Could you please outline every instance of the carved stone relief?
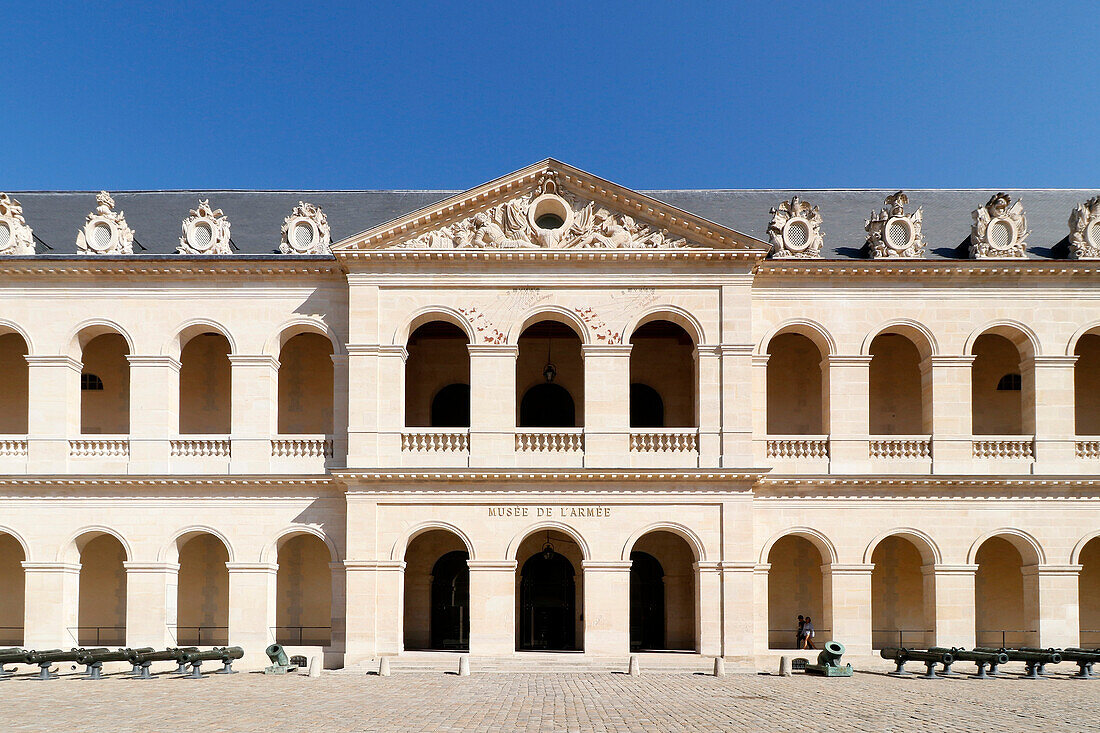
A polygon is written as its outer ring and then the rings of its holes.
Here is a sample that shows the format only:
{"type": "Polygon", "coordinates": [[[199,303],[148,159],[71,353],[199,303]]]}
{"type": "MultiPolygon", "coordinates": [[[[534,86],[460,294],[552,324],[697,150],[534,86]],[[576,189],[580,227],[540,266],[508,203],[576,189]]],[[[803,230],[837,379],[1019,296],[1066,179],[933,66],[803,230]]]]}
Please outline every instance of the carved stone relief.
{"type": "Polygon", "coordinates": [[[326,216],[321,208],[312,204],[299,201],[290,214],[284,220],[281,232],[280,252],[284,254],[309,255],[329,253],[331,242],[331,230],[326,216]]]}
{"type": "Polygon", "coordinates": [[[984,206],[977,209],[972,213],[973,221],[970,243],[970,255],[972,259],[1001,258],[1025,258],[1026,237],[1031,233],[1027,228],[1026,218],[1020,201],[1013,203],[1007,193],[997,193],[984,206]]]}
{"type": "Polygon", "coordinates": [[[885,198],[885,207],[870,217],[865,223],[871,255],[875,258],[919,258],[924,256],[926,244],[922,232],[922,209],[918,208],[915,212],[906,213],[904,208],[908,203],[908,196],[900,191],[885,198]]]}
{"type": "Polygon", "coordinates": [[[1069,220],[1070,233],[1069,238],[1070,258],[1079,260],[1090,259],[1100,259],[1100,195],[1077,206],[1071,213],[1069,220]]]}
{"type": "Polygon", "coordinates": [[[211,255],[228,255],[232,253],[230,238],[230,223],[220,209],[212,209],[208,200],[200,200],[198,207],[189,211],[189,215],[182,223],[182,234],[177,253],[182,254],[211,255]]]}
{"type": "Polygon", "coordinates": [[[606,248],[619,249],[661,249],[697,246],[673,235],[669,232],[638,221],[626,214],[610,211],[592,201],[584,200],[561,188],[553,171],[545,171],[533,191],[466,218],[393,245],[397,248],[426,249],[533,249],[537,248],[578,249],[606,248]]]}
{"type": "Polygon", "coordinates": [[[0,193],[0,255],[28,255],[35,254],[35,244],[32,230],[26,223],[22,211],[22,207],[19,201],[12,199],[5,193],[0,193]]]}
{"type": "Polygon", "coordinates": [[[772,220],[768,228],[768,232],[772,247],[771,256],[775,258],[819,258],[824,236],[821,230],[822,218],[819,208],[795,196],[788,201],[783,201],[778,207],[771,209],[772,220]]]}
{"type": "Polygon", "coordinates": [[[88,214],[84,225],[78,232],[76,245],[79,253],[106,255],[133,254],[134,233],[129,227],[125,219],[124,212],[114,211],[115,201],[105,190],[96,195],[97,206],[95,211],[88,214]]]}

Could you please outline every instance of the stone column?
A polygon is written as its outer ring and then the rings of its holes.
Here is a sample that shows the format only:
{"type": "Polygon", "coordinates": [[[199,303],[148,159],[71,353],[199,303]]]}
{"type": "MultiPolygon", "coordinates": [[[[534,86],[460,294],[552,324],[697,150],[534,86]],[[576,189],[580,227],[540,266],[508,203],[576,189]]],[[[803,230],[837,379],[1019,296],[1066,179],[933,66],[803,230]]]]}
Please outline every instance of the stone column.
{"type": "Polygon", "coordinates": [[[873,564],[828,564],[822,566],[825,597],[830,600],[831,608],[830,631],[829,638],[843,643],[850,655],[870,655],[872,650],[871,587],[873,564]]]}
{"type": "Polygon", "coordinates": [[[270,663],[263,650],[274,641],[273,630],[276,624],[277,563],[226,562],[229,575],[229,644],[243,647],[245,655],[241,662],[242,669],[259,669],[270,663]]]}
{"type": "Polygon", "coordinates": [[[345,664],[351,664],[369,659],[379,655],[395,655],[403,651],[403,590],[405,562],[396,560],[344,560],[347,602],[345,664]]]}
{"type": "Polygon", "coordinates": [[[405,345],[383,345],[378,347],[377,384],[378,414],[377,465],[401,466],[401,436],[405,429],[405,370],[408,354],[405,345]]]}
{"type": "Polygon", "coordinates": [[[584,364],[584,425],[585,441],[584,466],[594,468],[621,468],[629,466],[630,414],[630,354],[632,345],[582,345],[584,364]]]}
{"type": "Polygon", "coordinates": [[[269,355],[250,355],[230,354],[229,358],[231,365],[231,472],[238,474],[262,474],[270,471],[271,455],[271,437],[277,432],[278,373],[279,361],[269,355]]]}
{"type": "Polygon", "coordinates": [[[698,650],[700,654],[706,656],[722,656],[722,589],[721,585],[722,575],[721,564],[715,561],[694,562],[696,577],[697,607],[698,650]]]}
{"type": "Polygon", "coordinates": [[[511,655],[516,649],[516,634],[517,560],[468,560],[470,575],[470,653],[478,655],[511,655]]]}
{"type": "Polygon", "coordinates": [[[1039,356],[1033,358],[1034,386],[1034,400],[1024,400],[1025,426],[1030,422],[1034,425],[1035,443],[1035,474],[1066,474],[1076,472],[1075,441],[1075,400],[1074,365],[1078,358],[1074,356],[1039,356]],[[1033,420],[1026,419],[1029,412],[1033,413],[1033,420]]]}
{"type": "Polygon", "coordinates": [[[126,645],[130,647],[152,646],[159,649],[175,645],[173,633],[177,623],[177,598],[179,563],[125,561],[123,565],[126,573],[126,645]]]}
{"type": "Polygon", "coordinates": [[[630,651],[630,573],[631,561],[595,561],[587,560],[582,562],[584,577],[584,651],[588,654],[602,656],[627,656],[630,651]]]}
{"type": "MultiPolygon", "coordinates": [[[[766,355],[763,360],[764,369],[759,386],[757,371],[751,345],[732,344],[718,347],[720,363],[719,372],[721,387],[718,406],[721,429],[721,466],[727,468],[766,465],[755,460],[753,443],[754,435],[765,436],[766,429],[766,355]],[[762,423],[755,413],[760,406],[765,410],[762,423]],[[759,400],[755,394],[757,388],[764,389],[759,400]]],[[[706,390],[706,383],[700,378],[700,390],[706,390]]]]}
{"type": "Polygon", "coordinates": [[[379,407],[377,393],[378,371],[378,347],[360,344],[347,344],[347,352],[349,394],[348,401],[348,436],[347,463],[349,467],[377,465],[378,454],[379,407]]]}
{"type": "Polygon", "coordinates": [[[179,375],[181,364],[177,358],[170,356],[155,356],[129,355],[130,385],[130,447],[129,472],[135,474],[170,474],[171,439],[179,433],[179,375]]]}
{"type": "Polygon", "coordinates": [[[932,356],[922,362],[922,381],[928,381],[930,371],[931,397],[925,394],[925,409],[931,409],[933,473],[940,474],[969,473],[973,471],[972,450],[972,372],[973,356],[932,356]]]}
{"type": "Polygon", "coordinates": [[[67,356],[27,356],[29,387],[28,454],[27,469],[29,473],[61,474],[66,472],[69,453],[69,438],[80,433],[80,385],[81,363],[67,356]]]}
{"type": "Polygon", "coordinates": [[[698,407],[698,446],[700,467],[719,467],[722,463],[723,436],[722,403],[724,388],[722,377],[722,361],[718,347],[710,346],[697,346],[694,354],[696,366],[696,400],[698,407]]]}
{"type": "Polygon", "coordinates": [[[469,344],[471,389],[470,402],[471,417],[470,438],[470,467],[490,467],[507,468],[515,465],[515,437],[517,417],[516,386],[516,364],[519,347],[515,345],[469,344]]]}
{"type": "MultiPolygon", "coordinates": [[[[931,576],[934,587],[933,596],[935,603],[934,638],[928,642],[932,644],[972,648],[975,644],[976,632],[975,579],[978,565],[956,565],[936,564],[921,566],[926,579],[931,576]]],[[[925,582],[925,594],[927,603],[929,584],[925,582]]]]}
{"type": "Polygon", "coordinates": [[[868,446],[869,426],[869,370],[871,357],[863,355],[831,355],[826,357],[828,400],[826,417],[829,437],[830,473],[867,473],[870,469],[868,446]]]}
{"type": "Polygon", "coordinates": [[[760,466],[767,466],[772,463],[767,454],[768,423],[767,418],[767,365],[770,358],[768,354],[751,355],[751,393],[749,397],[752,408],[751,422],[752,426],[753,452],[753,462],[749,465],[760,466]]]}
{"type": "Polygon", "coordinates": [[[348,441],[349,404],[350,397],[349,380],[349,360],[347,356],[334,354],[331,358],[334,366],[333,422],[332,431],[333,450],[332,465],[340,467],[347,467],[348,441]]]}
{"type": "Polygon", "coordinates": [[[51,562],[22,562],[25,580],[24,649],[38,649],[69,648],[77,644],[76,628],[78,624],[79,602],[79,578],[81,565],[77,563],[51,562]]]}
{"type": "Polygon", "coordinates": [[[721,654],[725,657],[737,656],[752,657],[756,651],[756,641],[754,637],[754,630],[756,611],[756,600],[755,563],[749,562],[720,562],[722,585],[722,612],[723,638],[721,654]]]}
{"type": "Polygon", "coordinates": [[[1035,629],[1038,633],[1037,646],[1044,648],[1052,647],[1063,648],[1079,647],[1080,643],[1079,584],[1081,565],[1035,565],[1023,567],[1025,599],[1034,599],[1037,595],[1037,608],[1033,608],[1035,603],[1024,600],[1029,629],[1035,629]],[[1035,590],[1034,594],[1028,594],[1029,586],[1035,590]]]}
{"type": "Polygon", "coordinates": [[[769,590],[769,578],[770,564],[763,563],[754,565],[753,572],[753,591],[754,625],[753,632],[755,641],[754,650],[756,654],[765,653],[770,647],[769,620],[769,608],[768,604],[769,590]]]}
{"type": "Polygon", "coordinates": [[[346,576],[344,563],[338,561],[329,563],[331,575],[331,608],[330,621],[331,629],[329,650],[336,655],[343,655],[346,650],[346,616],[347,610],[346,587],[346,576]]]}

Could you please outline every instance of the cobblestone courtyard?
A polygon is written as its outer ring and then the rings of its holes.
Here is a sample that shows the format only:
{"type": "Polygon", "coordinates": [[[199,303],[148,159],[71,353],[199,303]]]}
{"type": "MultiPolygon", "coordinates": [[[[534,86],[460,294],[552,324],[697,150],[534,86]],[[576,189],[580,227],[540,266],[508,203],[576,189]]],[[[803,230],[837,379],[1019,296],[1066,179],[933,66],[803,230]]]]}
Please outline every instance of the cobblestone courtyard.
{"type": "Polygon", "coordinates": [[[248,673],[195,681],[166,678],[142,683],[117,677],[87,683],[69,675],[51,683],[34,682],[23,676],[0,681],[0,726],[3,730],[154,731],[210,730],[225,731],[755,731],[917,731],[935,729],[1009,731],[1079,731],[1100,729],[1100,681],[1084,682],[1061,677],[1039,681],[1004,679],[991,681],[896,679],[864,672],[851,679],[828,680],[798,676],[731,675],[724,678],[687,674],[650,674],[635,678],[620,674],[485,674],[462,678],[448,674],[405,673],[387,677],[327,673],[319,680],[293,676],[277,678],[248,673]]]}

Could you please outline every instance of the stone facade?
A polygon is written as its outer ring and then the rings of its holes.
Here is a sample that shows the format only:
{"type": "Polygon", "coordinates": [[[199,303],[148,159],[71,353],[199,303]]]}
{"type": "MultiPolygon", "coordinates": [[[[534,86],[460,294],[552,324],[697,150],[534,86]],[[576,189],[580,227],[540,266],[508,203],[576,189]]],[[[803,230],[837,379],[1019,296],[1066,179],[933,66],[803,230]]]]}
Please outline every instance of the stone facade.
{"type": "MultiPolygon", "coordinates": [[[[971,260],[924,260],[920,228],[894,199],[868,232],[887,244],[872,260],[767,255],[818,250],[823,213],[801,201],[775,202],[786,213],[770,244],[555,162],[539,164],[330,245],[326,214],[305,203],[271,226],[273,255],[215,255],[230,240],[220,212],[202,203],[183,226],[179,256],[118,255],[134,236],[105,193],[82,231],[82,255],[0,259],[0,637],[1,646],[244,644],[255,666],[269,642],[324,649],[331,667],[412,649],[445,648],[499,656],[525,649],[574,649],[599,657],[662,648],[752,660],[793,645],[795,616],[813,616],[818,642],[833,636],[858,657],[886,644],[1100,646],[1100,509],[1096,476],[1100,457],[1100,267],[1086,260],[996,259],[986,247],[971,260]],[[789,222],[806,219],[810,237],[789,241],[789,222]],[[887,253],[892,216],[910,224],[887,253]],[[93,249],[100,218],[114,227],[93,249]]],[[[1014,208],[993,200],[974,247],[1014,208]]]]}

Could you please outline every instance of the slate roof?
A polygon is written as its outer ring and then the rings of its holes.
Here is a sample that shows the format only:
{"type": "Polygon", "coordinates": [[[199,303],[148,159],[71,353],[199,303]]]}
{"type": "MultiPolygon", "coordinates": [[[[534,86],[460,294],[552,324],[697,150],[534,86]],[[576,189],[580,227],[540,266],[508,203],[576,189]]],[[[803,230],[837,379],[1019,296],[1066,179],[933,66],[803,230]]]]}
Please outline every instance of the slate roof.
{"type": "MultiPolygon", "coordinates": [[[[122,211],[144,250],[135,247],[136,253],[160,255],[174,254],[181,234],[181,222],[200,199],[209,198],[212,206],[223,210],[232,224],[232,240],[240,255],[276,255],[283,220],[300,199],[323,207],[335,242],[452,196],[458,191],[208,191],[112,192],[118,210],[122,211]]],[[[867,257],[865,219],[883,206],[883,201],[893,190],[661,190],[641,192],[765,242],[772,207],[796,194],[821,208],[825,244],[821,254],[828,259],[859,259],[867,257]]],[[[923,225],[929,259],[966,259],[972,210],[986,203],[996,190],[906,189],[910,202],[907,210],[923,207],[923,225]]],[[[38,237],[53,249],[38,245],[39,254],[74,256],[77,230],[95,207],[95,192],[13,192],[8,193],[23,204],[24,216],[38,237]]],[[[1021,199],[1031,232],[1028,241],[1028,257],[1039,259],[1066,259],[1068,251],[1068,219],[1072,208],[1098,194],[1091,190],[1007,190],[1013,200],[1021,199]]]]}

